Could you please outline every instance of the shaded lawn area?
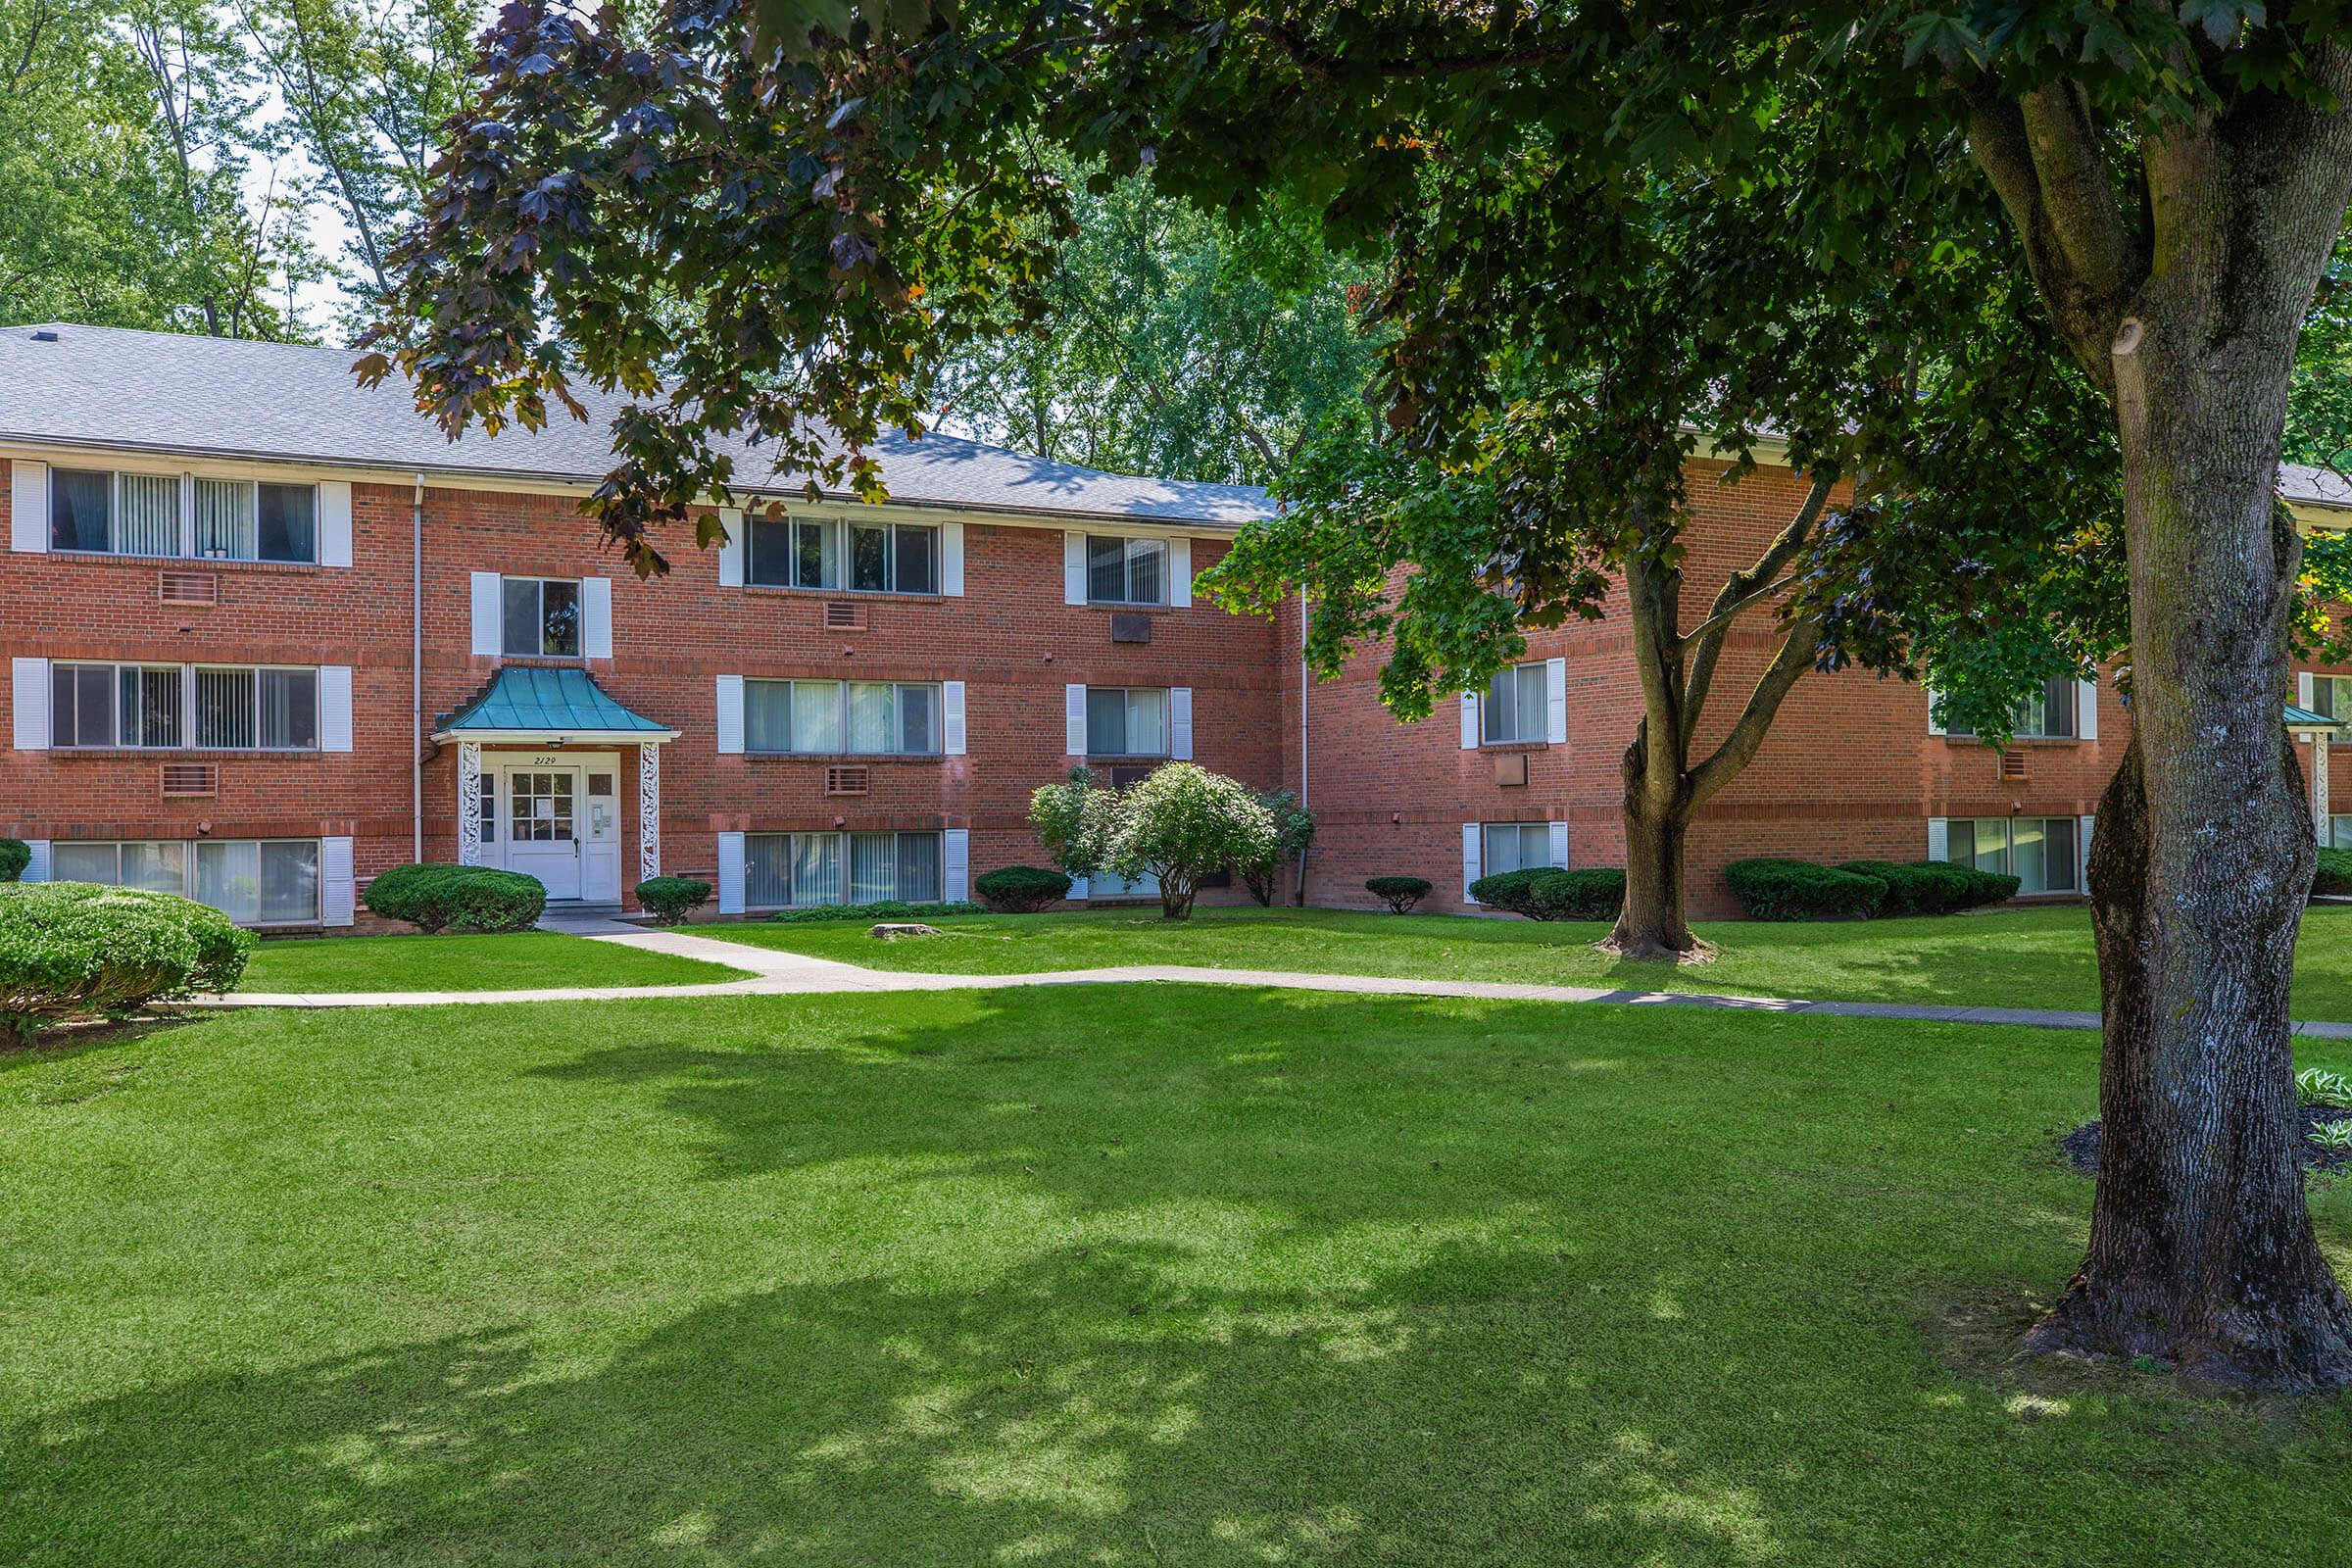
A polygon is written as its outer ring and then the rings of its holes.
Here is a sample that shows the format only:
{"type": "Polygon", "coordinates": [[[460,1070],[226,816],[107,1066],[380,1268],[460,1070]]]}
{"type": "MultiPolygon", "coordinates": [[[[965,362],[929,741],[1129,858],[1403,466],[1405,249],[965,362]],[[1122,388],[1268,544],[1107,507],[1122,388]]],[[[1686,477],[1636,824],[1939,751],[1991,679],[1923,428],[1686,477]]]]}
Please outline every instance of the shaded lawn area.
{"type": "MultiPolygon", "coordinates": [[[[2048,1136],[2091,1111],[2094,1040],[2053,1031],[1155,987],[216,1016],[0,1063],[0,1561],[16,1564],[471,1564],[1984,1563],[2320,1562],[2339,1553],[2352,1401],[2233,1405],[2123,1370],[2000,1371],[1991,1357],[2080,1258],[2091,1186],[2053,1162],[2048,1136]]],[[[2339,1270],[2352,1268],[2352,1186],[2315,1189],[2319,1226],[2339,1270]]]]}
{"type": "MultiPolygon", "coordinates": [[[[1695,927],[1723,950],[1717,962],[1694,966],[1626,963],[1593,950],[1608,928],[1598,923],[1537,923],[1522,919],[1254,908],[1200,908],[1189,922],[1165,922],[1152,907],[1038,915],[971,916],[929,921],[956,937],[881,943],[866,936],[867,923],[721,923],[697,928],[698,934],[887,969],[989,975],[1151,964],[1610,987],[1829,1000],[2092,1010],[2099,1005],[2096,964],[2086,907],[2007,909],[1952,916],[1816,923],[1726,922],[1695,927]]],[[[2315,906],[2304,919],[2294,1001],[2298,1019],[2352,1020],[2352,907],[2315,906]]]]}
{"type": "Polygon", "coordinates": [[[673,955],[647,952],[555,932],[528,931],[491,935],[394,935],[266,941],[257,946],[239,988],[240,992],[285,994],[337,992],[479,991],[564,987],[646,986],[717,983],[746,978],[748,972],[673,955]]]}

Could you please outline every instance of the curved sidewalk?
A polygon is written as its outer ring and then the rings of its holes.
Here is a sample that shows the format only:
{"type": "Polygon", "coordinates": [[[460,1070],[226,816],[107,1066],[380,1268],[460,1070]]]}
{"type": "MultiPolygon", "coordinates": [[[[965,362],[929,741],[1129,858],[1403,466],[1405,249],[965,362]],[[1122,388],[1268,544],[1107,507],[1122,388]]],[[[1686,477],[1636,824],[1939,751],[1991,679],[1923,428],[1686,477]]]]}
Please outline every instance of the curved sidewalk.
{"type": "MultiPolygon", "coordinates": [[[[1012,975],[964,975],[878,970],[675,931],[648,930],[614,922],[612,930],[580,930],[587,939],[710,961],[753,972],[753,977],[736,981],[667,986],[519,989],[503,991],[275,994],[248,993],[203,998],[177,1005],[211,1008],[341,1008],[713,997],[905,992],[1157,982],[1382,996],[1679,1006],[1865,1018],[2095,1030],[2101,1021],[2097,1012],[1805,1000],[1493,982],[1436,980],[1166,965],[1136,965],[1012,975]]],[[[2295,1034],[2310,1039],[2352,1040],[2352,1022],[2296,1023],[2295,1034]]]]}

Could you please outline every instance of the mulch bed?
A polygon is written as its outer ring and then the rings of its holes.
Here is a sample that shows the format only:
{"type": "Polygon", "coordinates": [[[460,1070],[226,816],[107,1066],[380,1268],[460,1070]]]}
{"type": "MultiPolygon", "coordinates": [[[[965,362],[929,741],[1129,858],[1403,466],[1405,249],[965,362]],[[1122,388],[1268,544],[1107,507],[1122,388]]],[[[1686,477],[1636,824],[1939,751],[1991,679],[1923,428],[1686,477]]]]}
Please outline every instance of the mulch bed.
{"type": "MultiPolygon", "coordinates": [[[[2305,1167],[2328,1171],[2352,1166],[2352,1150],[2327,1149],[2311,1142],[2307,1135],[2313,1129],[2337,1122],[2352,1120],[2352,1108],[2306,1104],[2299,1106],[2303,1119],[2296,1141],[2305,1167]]],[[[2101,1121],[2094,1119],[2062,1136],[2057,1142],[2061,1152],[2075,1169],[2084,1174],[2096,1174],[2103,1137],[2101,1121]]]]}

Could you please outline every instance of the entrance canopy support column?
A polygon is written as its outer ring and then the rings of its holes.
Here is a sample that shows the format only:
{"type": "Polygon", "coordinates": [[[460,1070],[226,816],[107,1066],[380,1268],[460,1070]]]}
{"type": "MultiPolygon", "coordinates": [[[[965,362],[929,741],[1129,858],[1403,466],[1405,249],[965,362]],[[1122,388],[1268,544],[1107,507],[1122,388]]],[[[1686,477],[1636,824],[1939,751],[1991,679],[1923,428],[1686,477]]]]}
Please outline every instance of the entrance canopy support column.
{"type": "Polygon", "coordinates": [[[458,794],[457,808],[459,864],[469,865],[481,864],[481,832],[480,809],[481,747],[478,743],[462,742],[458,749],[458,794]]]}
{"type": "Polygon", "coordinates": [[[640,881],[661,876],[661,813],[660,744],[648,741],[639,746],[639,795],[640,881]]]}

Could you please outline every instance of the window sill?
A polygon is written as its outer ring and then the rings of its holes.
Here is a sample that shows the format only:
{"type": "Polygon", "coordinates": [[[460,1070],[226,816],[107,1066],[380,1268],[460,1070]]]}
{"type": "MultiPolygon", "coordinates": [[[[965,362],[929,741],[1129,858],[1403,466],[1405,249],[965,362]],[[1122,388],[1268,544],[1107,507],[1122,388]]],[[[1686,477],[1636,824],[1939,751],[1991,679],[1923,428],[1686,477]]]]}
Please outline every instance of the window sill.
{"type": "Polygon", "coordinates": [[[864,602],[897,600],[916,604],[936,604],[951,596],[936,591],[928,592],[841,588],[826,588],[748,582],[743,585],[745,591],[794,596],[836,599],[850,598],[864,602]]]}
{"type": "MultiPolygon", "coordinates": [[[[2009,746],[2014,747],[2072,747],[2087,744],[2082,737],[2069,736],[2050,736],[2029,737],[2012,737],[2009,746]]],[[[1974,736],[1950,735],[1936,737],[1944,740],[1947,746],[1953,748],[1968,747],[1991,750],[1990,744],[1974,736]]]]}
{"type": "Polygon", "coordinates": [[[1153,614],[1170,612],[1179,608],[1163,602],[1132,603],[1128,602],[1090,600],[1080,607],[1073,607],[1113,612],[1153,614]]]}
{"type": "Polygon", "coordinates": [[[829,765],[896,763],[938,763],[947,760],[945,753],[890,753],[868,754],[839,753],[777,753],[747,750],[742,755],[750,762],[799,762],[829,765]]]}
{"type": "Polygon", "coordinates": [[[282,562],[197,556],[154,555],[53,549],[46,554],[74,561],[112,562],[140,566],[157,565],[186,569],[213,569],[229,568],[284,573],[305,573],[330,569],[316,562],[282,562]]]}
{"type": "Polygon", "coordinates": [[[1478,750],[1488,753],[1500,754],[1529,753],[1547,750],[1553,743],[1546,740],[1525,740],[1521,741],[1482,741],[1478,750]]]}
{"type": "Polygon", "coordinates": [[[94,760],[292,760],[317,758],[327,755],[318,748],[218,748],[163,747],[159,748],[52,746],[47,753],[54,758],[94,760]]]}
{"type": "Polygon", "coordinates": [[[1163,763],[1174,760],[1170,754],[1091,754],[1084,760],[1091,766],[1131,766],[1163,763]]]}

